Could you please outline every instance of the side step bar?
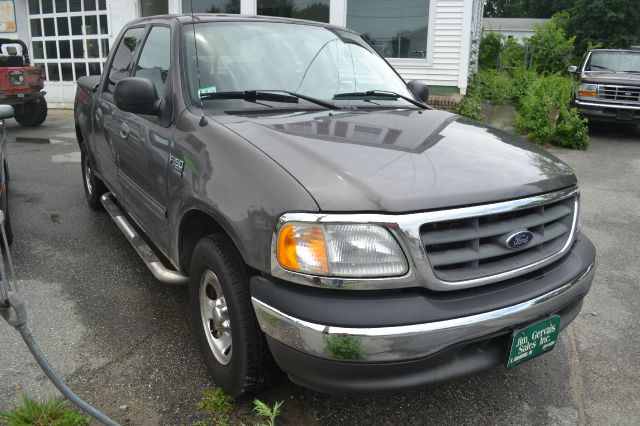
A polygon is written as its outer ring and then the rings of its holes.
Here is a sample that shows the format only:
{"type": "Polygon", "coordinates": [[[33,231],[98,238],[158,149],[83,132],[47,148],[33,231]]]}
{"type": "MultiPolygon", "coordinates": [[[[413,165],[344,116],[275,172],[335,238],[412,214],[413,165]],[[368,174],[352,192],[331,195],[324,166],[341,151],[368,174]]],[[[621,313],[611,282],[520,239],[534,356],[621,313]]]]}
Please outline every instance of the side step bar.
{"type": "Polygon", "coordinates": [[[170,284],[184,284],[188,282],[188,278],[176,271],[166,268],[149,246],[130,223],[124,213],[112,198],[112,194],[108,192],[101,197],[101,202],[118,227],[127,238],[138,254],[142,259],[151,272],[159,281],[170,284]]]}

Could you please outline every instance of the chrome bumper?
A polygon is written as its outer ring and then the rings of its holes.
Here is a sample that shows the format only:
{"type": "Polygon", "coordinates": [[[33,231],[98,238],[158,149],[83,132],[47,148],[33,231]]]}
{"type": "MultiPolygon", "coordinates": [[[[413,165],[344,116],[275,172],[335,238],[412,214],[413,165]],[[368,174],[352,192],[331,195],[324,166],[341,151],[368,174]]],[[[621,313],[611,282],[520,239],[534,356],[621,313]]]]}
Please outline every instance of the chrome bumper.
{"type": "Polygon", "coordinates": [[[366,328],[350,328],[325,325],[308,322],[288,315],[254,298],[252,300],[258,321],[264,333],[279,342],[304,353],[323,359],[358,361],[364,362],[401,361],[427,357],[455,344],[479,339],[520,325],[558,311],[576,299],[585,295],[590,287],[595,271],[595,261],[580,274],[559,288],[530,300],[511,306],[488,312],[465,317],[429,323],[388,327],[366,328]]]}
{"type": "Polygon", "coordinates": [[[640,105],[636,106],[632,105],[620,104],[614,103],[596,102],[582,101],[575,98],[574,102],[577,107],[588,107],[607,108],[616,109],[631,110],[640,111],[640,105]]]}

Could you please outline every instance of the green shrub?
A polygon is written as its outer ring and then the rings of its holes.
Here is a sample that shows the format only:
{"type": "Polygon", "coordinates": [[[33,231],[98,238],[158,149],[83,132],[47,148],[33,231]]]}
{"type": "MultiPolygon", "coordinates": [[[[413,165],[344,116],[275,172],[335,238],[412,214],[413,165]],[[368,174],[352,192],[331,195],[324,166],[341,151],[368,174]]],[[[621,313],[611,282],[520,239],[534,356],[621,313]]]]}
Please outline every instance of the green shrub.
{"type": "Polygon", "coordinates": [[[88,426],[91,422],[90,417],[84,415],[73,407],[66,401],[57,398],[48,400],[44,402],[39,402],[30,398],[26,395],[22,395],[20,406],[14,406],[9,412],[0,412],[0,422],[4,423],[10,426],[29,426],[33,425],[44,426],[88,426]]]}
{"type": "Polygon", "coordinates": [[[481,107],[481,102],[479,98],[468,94],[460,101],[456,108],[455,112],[460,115],[478,121],[484,120],[481,107]]]}
{"type": "Polygon", "coordinates": [[[510,38],[505,41],[500,54],[500,69],[505,69],[518,68],[526,66],[525,59],[525,46],[519,42],[514,38],[510,38]]]}
{"type": "Polygon", "coordinates": [[[498,33],[482,31],[482,33],[479,50],[478,64],[481,69],[495,69],[498,64],[498,60],[503,44],[503,37],[498,33]]]}
{"type": "Polygon", "coordinates": [[[587,119],[581,117],[577,109],[573,106],[561,110],[553,139],[553,143],[559,146],[575,149],[586,150],[589,142],[589,137],[587,123],[587,119]]]}
{"type": "Polygon", "coordinates": [[[545,143],[552,142],[558,145],[578,149],[586,149],[589,140],[586,120],[580,118],[577,110],[571,106],[571,97],[576,83],[570,78],[556,74],[538,78],[529,87],[519,106],[514,126],[517,134],[527,135],[533,140],[539,143],[545,143]],[[553,116],[556,111],[559,117],[556,123],[553,116]]]}
{"type": "Polygon", "coordinates": [[[564,31],[559,25],[557,20],[553,19],[543,26],[537,25],[535,28],[535,32],[529,41],[529,50],[533,58],[533,68],[540,73],[551,73],[564,72],[571,63],[574,44],[574,37],[567,38],[564,31]]]}
{"type": "Polygon", "coordinates": [[[511,79],[511,99],[518,109],[527,93],[539,78],[538,74],[534,70],[520,67],[511,71],[512,78],[511,79]]]}
{"type": "Polygon", "coordinates": [[[511,79],[508,74],[502,72],[498,72],[494,70],[480,70],[475,75],[468,89],[468,93],[473,96],[477,97],[484,101],[499,103],[503,103],[511,99],[511,79]]]}

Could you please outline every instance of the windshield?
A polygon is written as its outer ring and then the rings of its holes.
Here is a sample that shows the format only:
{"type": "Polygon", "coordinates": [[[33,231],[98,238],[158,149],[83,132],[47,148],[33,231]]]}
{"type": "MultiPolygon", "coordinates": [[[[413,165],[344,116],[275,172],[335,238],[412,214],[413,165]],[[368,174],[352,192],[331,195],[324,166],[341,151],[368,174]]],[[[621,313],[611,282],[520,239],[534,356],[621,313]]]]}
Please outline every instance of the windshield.
{"type": "Polygon", "coordinates": [[[640,73],[640,52],[622,52],[593,52],[590,57],[585,67],[585,71],[593,71],[600,72],[604,71],[615,72],[636,72],[640,73]]]}
{"type": "MultiPolygon", "coordinates": [[[[184,38],[186,57],[186,76],[192,103],[199,103],[198,94],[259,90],[286,91],[342,105],[346,103],[363,103],[353,97],[336,100],[336,94],[372,91],[389,91],[414,99],[404,82],[384,60],[359,36],[352,33],[318,26],[265,22],[213,22],[196,24],[195,28],[201,85],[198,87],[193,29],[190,25],[184,27],[184,38]]],[[[232,104],[236,107],[255,108],[255,103],[234,99],[211,99],[204,101],[205,108],[227,108],[232,104]]],[[[378,104],[399,104],[411,106],[406,100],[392,98],[369,96],[378,104]]]]}

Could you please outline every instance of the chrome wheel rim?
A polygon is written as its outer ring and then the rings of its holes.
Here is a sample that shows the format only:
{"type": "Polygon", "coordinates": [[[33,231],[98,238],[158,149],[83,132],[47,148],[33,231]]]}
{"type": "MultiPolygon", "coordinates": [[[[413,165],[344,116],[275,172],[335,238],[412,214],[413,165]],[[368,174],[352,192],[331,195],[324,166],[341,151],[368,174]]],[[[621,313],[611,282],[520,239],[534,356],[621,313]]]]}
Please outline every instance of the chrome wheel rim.
{"type": "Polygon", "coordinates": [[[206,270],[202,275],[200,283],[199,295],[201,319],[202,324],[210,349],[217,361],[226,366],[231,361],[232,351],[232,335],[227,304],[219,281],[216,275],[211,270],[206,270]]]}
{"type": "Polygon", "coordinates": [[[84,169],[85,173],[84,174],[86,187],[89,194],[92,194],[92,186],[91,181],[92,171],[90,167],[89,162],[86,156],[85,155],[84,164],[84,169]]]}

